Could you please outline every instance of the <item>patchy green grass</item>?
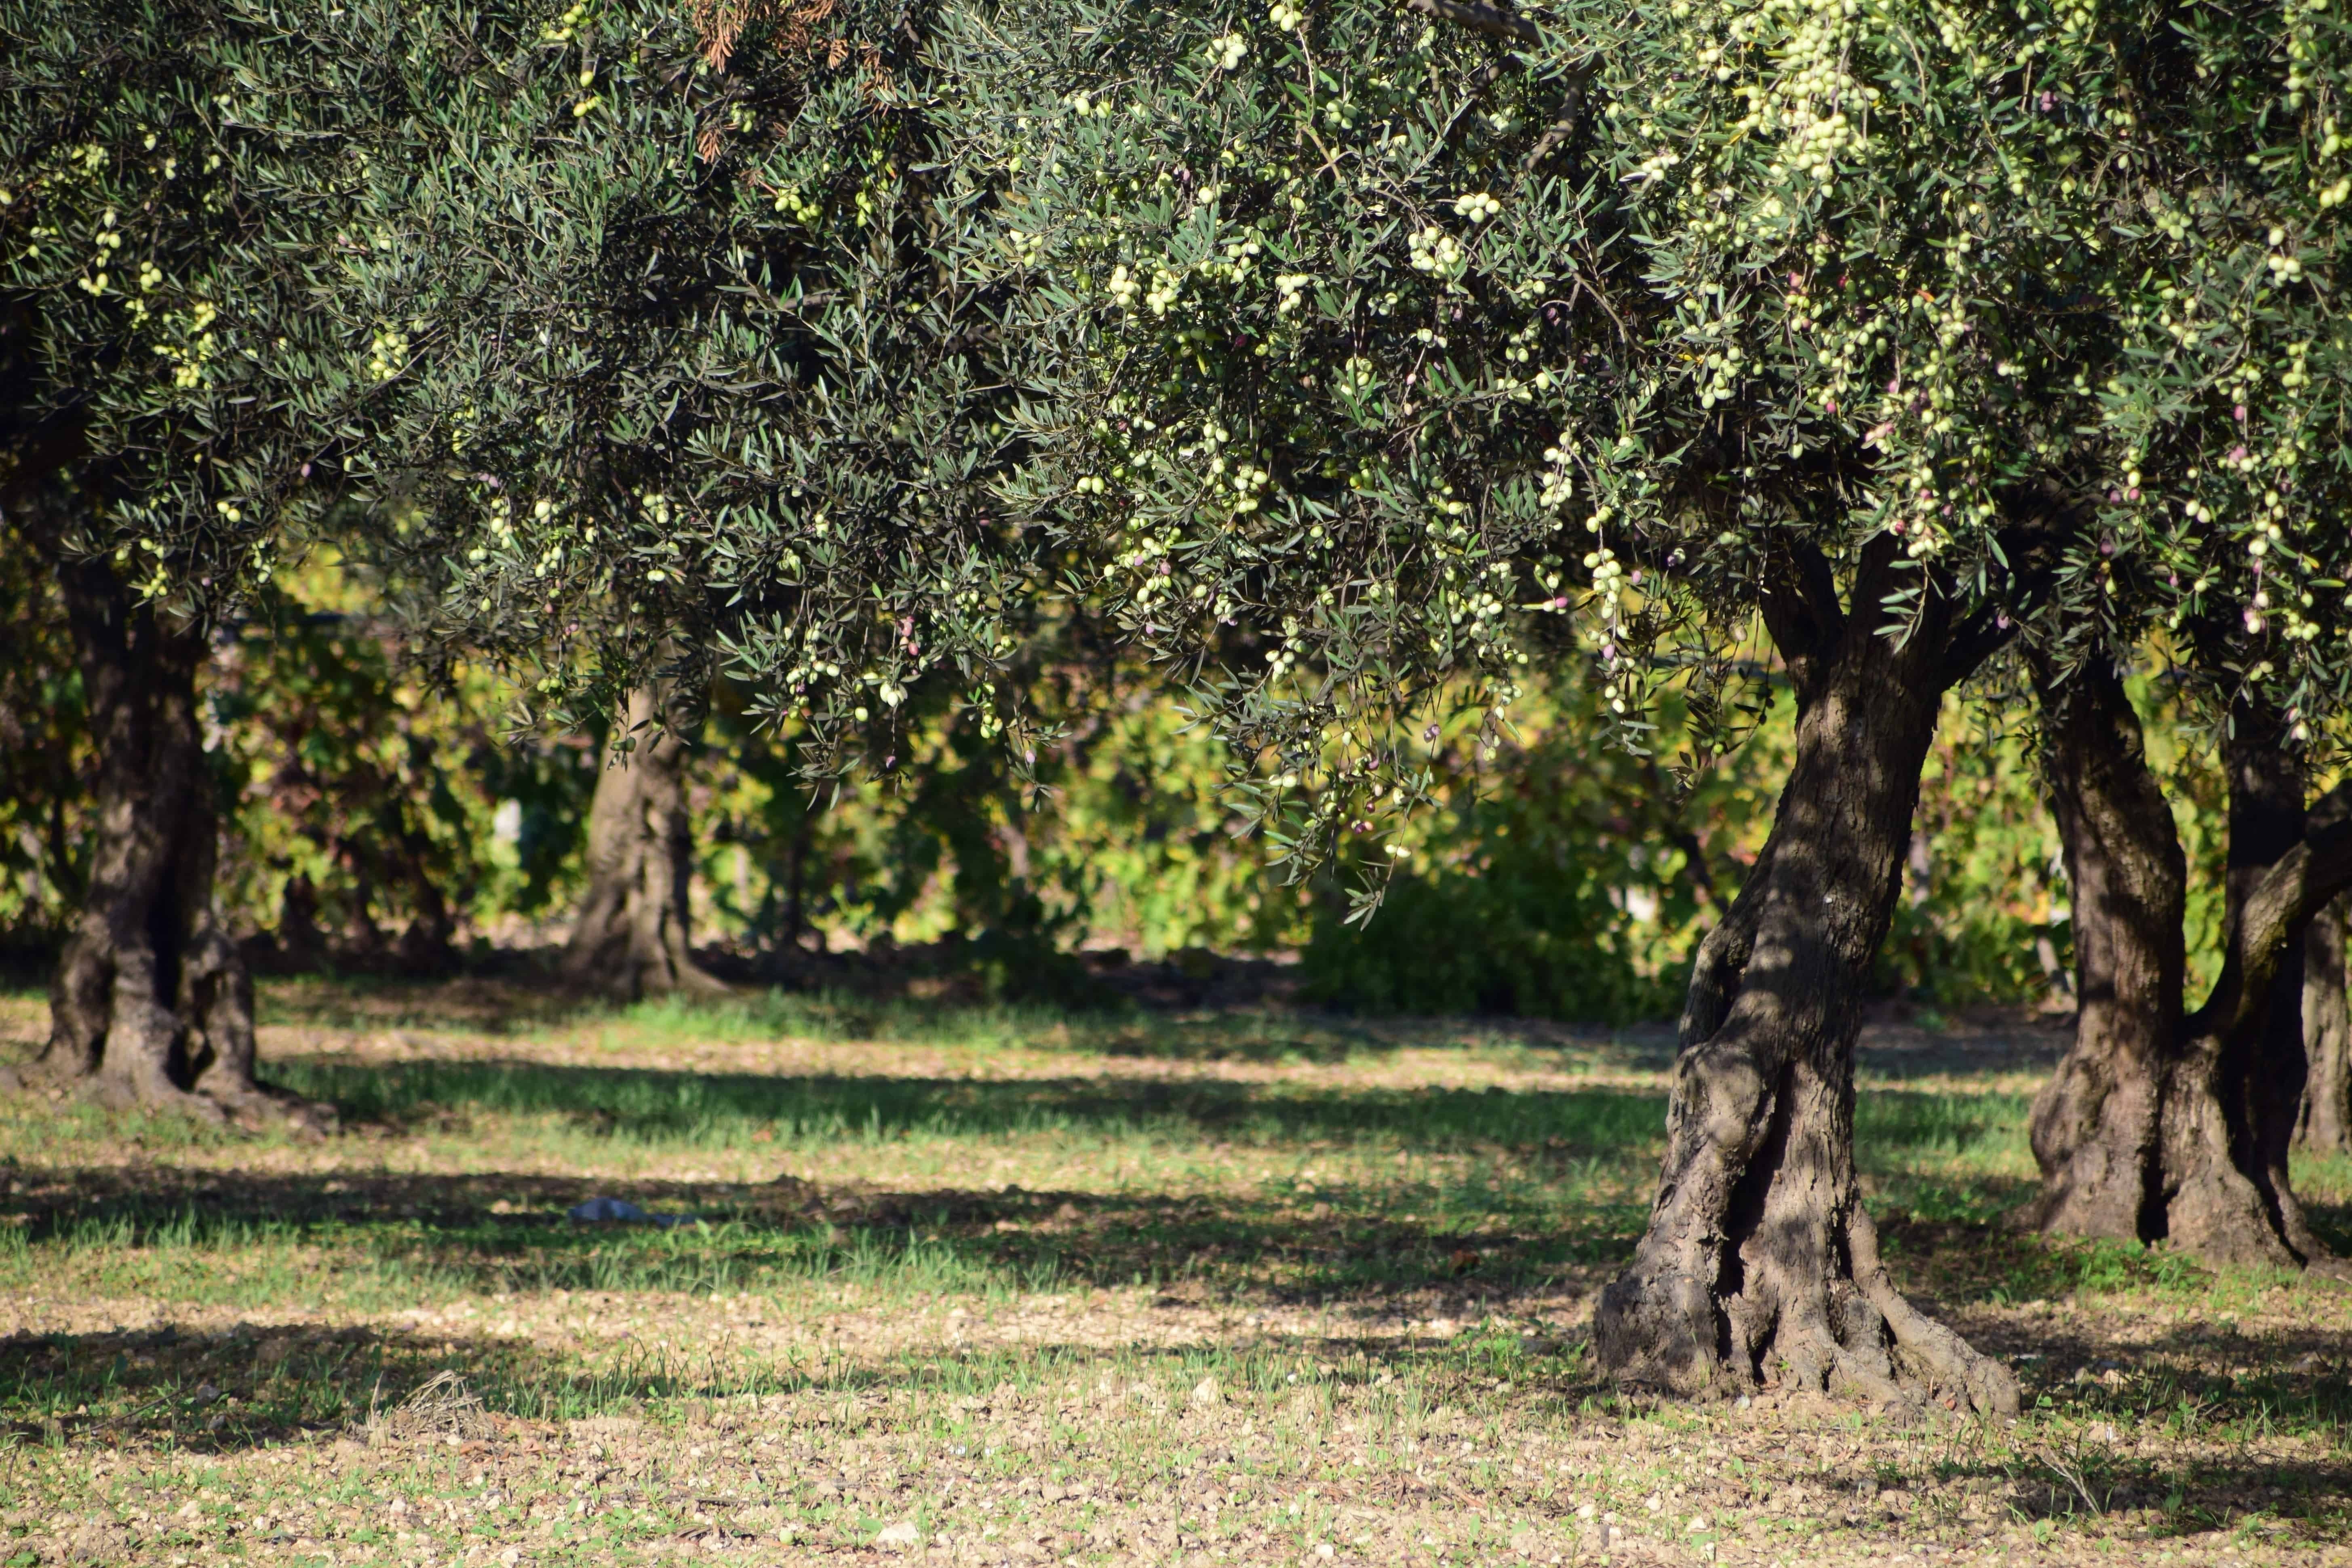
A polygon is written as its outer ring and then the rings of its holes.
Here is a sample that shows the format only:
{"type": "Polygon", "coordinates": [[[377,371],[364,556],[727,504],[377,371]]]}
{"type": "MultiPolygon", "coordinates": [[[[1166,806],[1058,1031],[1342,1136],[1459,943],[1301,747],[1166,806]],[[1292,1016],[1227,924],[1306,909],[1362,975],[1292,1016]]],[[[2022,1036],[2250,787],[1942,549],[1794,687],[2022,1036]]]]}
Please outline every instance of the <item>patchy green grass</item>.
{"type": "MultiPolygon", "coordinates": [[[[2207,1270],[2166,1251],[2020,1237],[2000,1224],[2033,1178],[2023,1127],[2047,1037],[1879,1031],[1865,1050],[1858,1141],[1892,1263],[1943,1316],[2019,1366],[2031,1408],[2018,1424],[1902,1420],[1806,1398],[1693,1405],[1621,1394],[1594,1378],[1586,1335],[1591,1300],[1638,1233],[1656,1174],[1670,1044],[1661,1033],[1349,1022],[1288,1013],[1071,1015],[805,997],[577,1012],[521,990],[306,984],[267,993],[265,1052],[278,1080],[341,1106],[347,1131],[324,1144],[118,1120],[51,1100],[0,1106],[0,1562],[623,1563],[726,1555],[773,1563],[878,1551],[947,1562],[1737,1562],[1957,1557],[2230,1563],[2344,1555],[2352,1532],[2352,1316],[2344,1295],[2305,1279],[2207,1270]],[[673,1228],[574,1225],[563,1211],[599,1194],[692,1218],[673,1228]]],[[[2339,1162],[2297,1172],[2340,1237],[2352,1175],[2339,1162]]],[[[9,998],[0,1024],[29,1038],[37,1009],[9,998]]]]}

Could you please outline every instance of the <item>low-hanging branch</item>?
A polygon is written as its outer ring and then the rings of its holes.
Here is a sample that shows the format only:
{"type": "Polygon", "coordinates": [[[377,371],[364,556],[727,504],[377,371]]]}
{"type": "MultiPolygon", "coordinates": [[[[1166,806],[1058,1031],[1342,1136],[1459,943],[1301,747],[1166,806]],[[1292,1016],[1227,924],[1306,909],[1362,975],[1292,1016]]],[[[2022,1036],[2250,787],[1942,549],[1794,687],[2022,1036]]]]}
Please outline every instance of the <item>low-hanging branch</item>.
{"type": "Polygon", "coordinates": [[[1496,6],[1472,0],[1405,0],[1406,8],[1423,16],[1463,26],[1488,35],[1530,44],[1540,40],[1540,30],[1534,23],[1496,6]]]}

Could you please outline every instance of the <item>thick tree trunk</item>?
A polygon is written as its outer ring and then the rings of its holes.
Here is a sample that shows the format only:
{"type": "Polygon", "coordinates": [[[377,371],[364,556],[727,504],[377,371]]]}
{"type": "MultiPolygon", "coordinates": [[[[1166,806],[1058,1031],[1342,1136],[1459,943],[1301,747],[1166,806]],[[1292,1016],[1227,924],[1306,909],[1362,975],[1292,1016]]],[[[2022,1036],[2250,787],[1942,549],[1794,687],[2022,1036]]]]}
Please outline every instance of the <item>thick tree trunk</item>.
{"type": "Polygon", "coordinates": [[[633,692],[621,720],[622,734],[635,741],[630,750],[614,749],[592,800],[588,848],[589,886],[565,955],[563,972],[574,982],[625,999],[681,990],[720,994],[727,988],[695,962],[689,948],[689,902],[692,845],[683,783],[687,742],[669,729],[655,730],[662,716],[662,693],[650,686],[633,692]]]}
{"type": "Polygon", "coordinates": [[[2048,667],[2039,668],[2045,771],[2064,850],[2071,896],[2077,1006],[2076,1041],[2036,1100],[2031,1139],[2043,1178],[2042,1194],[2025,1219],[2032,1227],[2074,1235],[2140,1239],[2160,1226],[2161,1098],[2182,1019],[2185,974],[2186,864],[2168,805],[2146,759],[2140,722],[2113,667],[2095,658],[2065,681],[2048,667]]]}
{"type": "Polygon", "coordinates": [[[52,983],[50,1037],[32,1076],[87,1092],[116,1109],[167,1107],[215,1121],[289,1120],[322,1132],[334,1125],[333,1110],[267,1088],[257,1080],[251,976],[213,903],[218,825],[205,772],[194,678],[207,652],[202,634],[137,602],[104,561],[72,558],[57,537],[39,540],[57,571],[70,617],[98,759],[96,842],[88,890],[52,983]]]}
{"type": "Polygon", "coordinates": [[[2352,1006],[2347,1004],[2347,899],[2340,896],[2314,917],[2306,933],[2302,1010],[2308,1075],[2295,1133],[2295,1147],[2308,1153],[2352,1153],[2352,1006]]]}
{"type": "Polygon", "coordinates": [[[2168,806],[2145,757],[2139,722],[2113,669],[2096,661],[2064,678],[2041,670],[2046,767],[2073,886],[2079,1011],[2076,1041],[2037,1101],[2032,1130],[2044,1189],[2021,1219],[2048,1232],[2171,1243],[2211,1261],[2297,1267],[2324,1257],[2287,1180],[2286,1153],[2303,1097],[2302,943],[2308,900],[2326,898],[2340,850],[2315,858],[2299,763],[2259,716],[2240,714],[2230,749],[2231,838],[2224,971],[2206,1005],[2188,1015],[2183,995],[2185,867],[2168,806]]]}
{"type": "Polygon", "coordinates": [[[2306,1076],[2302,1031],[2303,957],[2308,914],[2271,940],[2254,931],[2249,915],[2265,880],[2304,840],[2307,826],[2305,770],[2276,717],[2242,708],[2234,712],[2226,754],[2230,775],[2224,968],[2211,998],[2183,1024],[2183,1048],[2168,1089],[2163,1236],[2212,1261],[2294,1267],[2328,1256],[2313,1235],[2289,1182],[2288,1155],[2306,1076]],[[2250,951],[2257,942],[2271,944],[2265,952],[2250,951]]]}
{"type": "Polygon", "coordinates": [[[807,865],[813,839],[813,830],[818,806],[813,803],[804,808],[795,824],[787,852],[786,891],[782,921],[782,941],[785,947],[799,950],[807,921],[806,906],[807,865]]]}
{"type": "Polygon", "coordinates": [[[2014,1412],[2019,1395],[2011,1373],[1918,1310],[1894,1288],[1862,1199],[1853,1155],[1853,1048],[1871,973],[1897,896],[1922,767],[1948,683],[1950,633],[1938,600],[1899,647],[1878,634],[1889,592],[1919,580],[1891,571],[1891,540],[1866,551],[1853,588],[1854,614],[1843,615],[1818,561],[1789,605],[1766,606],[1799,689],[1795,757],[1766,847],[1723,921],[1701,945],[1691,982],[1669,1114],[1667,1152],[1648,1230],[1625,1271],[1604,1290],[1596,1313],[1596,1350],[1613,1375],[1695,1394],[1777,1384],[1893,1402],[1935,1395],[1986,1412],[2014,1412]]]}

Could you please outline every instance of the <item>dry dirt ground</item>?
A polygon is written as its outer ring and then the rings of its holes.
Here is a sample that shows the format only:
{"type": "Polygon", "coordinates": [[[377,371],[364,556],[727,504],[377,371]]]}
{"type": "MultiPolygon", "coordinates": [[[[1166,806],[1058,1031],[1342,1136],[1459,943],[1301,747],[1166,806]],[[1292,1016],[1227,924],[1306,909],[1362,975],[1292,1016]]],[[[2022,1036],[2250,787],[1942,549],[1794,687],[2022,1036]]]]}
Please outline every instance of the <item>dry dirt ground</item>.
{"type": "MultiPolygon", "coordinates": [[[[1441,1025],[1361,1026],[1270,1010],[1104,1019],[807,1006],[572,1015],[493,987],[374,993],[289,985],[269,992],[264,1052],[278,1077],[343,1106],[346,1131],[321,1143],[119,1121],[47,1098],[0,1106],[0,1564],[803,1563],[2157,1563],[2352,1562],[2352,1299],[2302,1279],[2207,1271],[2160,1250],[2051,1244],[2011,1234],[2000,1218],[2031,1181],[2023,1109],[2057,1042],[2045,1029],[1873,1033],[1859,1129],[1874,1205],[1908,1288],[2021,1371],[2030,1409],[2015,1424],[1852,1407],[1809,1394],[1694,1405],[1607,1387],[1591,1369],[1590,1303],[1638,1230],[1657,1158],[1666,1044],[1658,1034],[1441,1025]],[[600,1194],[690,1219],[673,1227],[572,1223],[563,1211],[600,1194]]],[[[2320,1164],[2297,1173],[2341,1241],[2352,1172],[2320,1164]]],[[[39,1029],[36,1000],[0,1001],[0,1027],[24,1049],[39,1029]]]]}

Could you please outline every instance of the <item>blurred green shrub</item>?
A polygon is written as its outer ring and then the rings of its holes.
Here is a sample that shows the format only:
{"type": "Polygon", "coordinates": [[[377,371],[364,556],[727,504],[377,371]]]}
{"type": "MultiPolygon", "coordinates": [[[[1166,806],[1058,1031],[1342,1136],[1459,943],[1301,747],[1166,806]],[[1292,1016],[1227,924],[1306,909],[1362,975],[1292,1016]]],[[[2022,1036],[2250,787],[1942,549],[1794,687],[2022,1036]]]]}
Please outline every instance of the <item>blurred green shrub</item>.
{"type": "Polygon", "coordinates": [[[0,548],[0,945],[32,956],[59,939],[83,889],[85,861],[81,848],[89,830],[88,779],[93,762],[86,732],[83,694],[63,605],[53,580],[29,549],[0,548]]]}
{"type": "MultiPolygon", "coordinates": [[[[1430,748],[1434,804],[1402,837],[1403,868],[1369,926],[1349,927],[1336,886],[1283,886],[1227,805],[1224,749],[1139,672],[1101,667],[1067,652],[1085,640],[1066,629],[1042,640],[1027,700],[1063,731],[1024,786],[961,700],[934,692],[910,700],[900,755],[812,802],[784,739],[750,724],[737,692],[716,690],[692,777],[698,858],[698,935],[749,956],[789,945],[924,947],[924,963],[1003,997],[1083,993],[1075,949],[1118,947],[1147,960],[1190,950],[1297,954],[1307,997],[1366,1012],[1487,1012],[1614,1021],[1674,1015],[1692,950],[1762,842],[1789,748],[1785,695],[1746,744],[1680,791],[1663,765],[1594,743],[1597,695],[1571,673],[1534,684],[1498,751],[1482,758],[1468,729],[1441,732],[1430,748]]],[[[490,672],[459,665],[429,680],[402,666],[393,628],[365,589],[324,557],[290,573],[220,644],[207,688],[226,822],[222,898],[289,963],[435,969],[474,947],[551,941],[579,889],[582,825],[601,761],[601,736],[510,738],[502,724],[509,695],[490,672]]],[[[2071,964],[2065,879],[2017,708],[1953,700],[1924,778],[1911,865],[1880,973],[1886,990],[1937,1010],[2050,999],[2071,964]]],[[[88,756],[68,630],[47,581],[17,552],[0,561],[0,941],[21,949],[53,942],[74,907],[85,857],[88,756]]],[[[2223,792],[2210,745],[2159,680],[2135,683],[2192,865],[2191,953],[2206,981],[2219,918],[2223,792]]],[[[1679,716],[1669,703],[1656,751],[1672,755],[1679,716]]]]}
{"type": "Polygon", "coordinates": [[[1433,756],[1438,808],[1402,841],[1410,853],[1376,916],[1360,928],[1344,925],[1344,900],[1333,894],[1320,900],[1302,959],[1308,995],[1328,1003],[1373,1011],[1507,1013],[1615,1022],[1675,1015],[1693,946],[1737,886],[1765,835],[1790,738],[1784,714],[1771,714],[1747,743],[1680,793],[1658,758],[1673,754],[1681,711],[1669,700],[1656,755],[1643,759],[1599,743],[1599,697],[1584,681],[1554,678],[1513,709],[1516,731],[1490,758],[1479,758],[1473,730],[1442,736],[1433,756]]]}
{"type": "Polygon", "coordinates": [[[268,934],[283,963],[303,967],[331,963],[431,972],[447,967],[463,936],[514,938],[531,918],[562,910],[576,887],[581,826],[594,782],[596,748],[586,741],[509,742],[499,722],[509,695],[488,671],[460,665],[429,681],[400,664],[397,631],[331,557],[320,556],[283,575],[215,653],[206,693],[215,732],[212,752],[226,805],[220,894],[247,928],[268,934]]]}

